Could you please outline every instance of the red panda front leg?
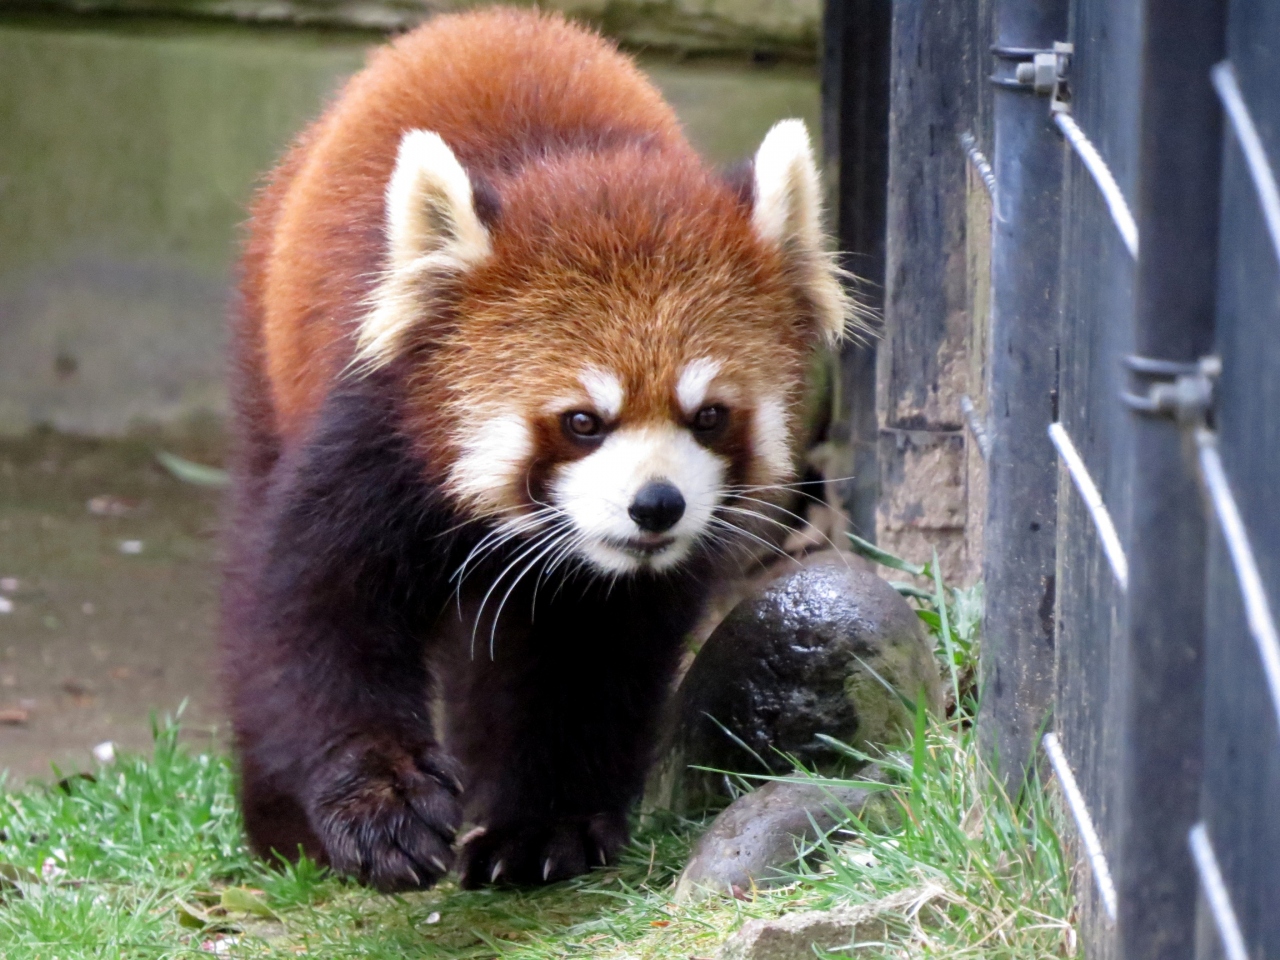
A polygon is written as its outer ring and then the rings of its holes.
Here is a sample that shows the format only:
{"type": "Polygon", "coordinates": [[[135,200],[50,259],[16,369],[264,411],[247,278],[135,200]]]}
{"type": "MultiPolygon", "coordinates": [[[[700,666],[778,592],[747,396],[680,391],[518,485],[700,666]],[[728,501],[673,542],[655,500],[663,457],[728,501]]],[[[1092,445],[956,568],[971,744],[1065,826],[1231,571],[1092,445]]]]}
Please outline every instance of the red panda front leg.
{"type": "Polygon", "coordinates": [[[429,886],[451,867],[453,838],[461,821],[459,768],[437,744],[429,717],[425,639],[447,593],[440,577],[453,520],[421,478],[423,471],[396,430],[391,405],[372,396],[376,389],[331,397],[315,435],[302,451],[280,462],[266,506],[239,522],[232,550],[243,559],[228,578],[224,655],[241,769],[246,827],[255,850],[295,857],[298,846],[335,869],[384,891],[429,886]]]}
{"type": "Polygon", "coordinates": [[[681,645],[703,602],[700,578],[677,576],[612,584],[606,580],[544,584],[522,583],[507,601],[490,651],[482,647],[472,656],[465,636],[472,628],[475,606],[466,604],[459,624],[464,636],[440,647],[446,744],[465,766],[467,819],[483,828],[469,835],[460,854],[459,875],[464,888],[494,883],[538,884],[563,880],[613,862],[628,839],[628,812],[641,791],[653,751],[656,726],[677,663],[681,645]]]}

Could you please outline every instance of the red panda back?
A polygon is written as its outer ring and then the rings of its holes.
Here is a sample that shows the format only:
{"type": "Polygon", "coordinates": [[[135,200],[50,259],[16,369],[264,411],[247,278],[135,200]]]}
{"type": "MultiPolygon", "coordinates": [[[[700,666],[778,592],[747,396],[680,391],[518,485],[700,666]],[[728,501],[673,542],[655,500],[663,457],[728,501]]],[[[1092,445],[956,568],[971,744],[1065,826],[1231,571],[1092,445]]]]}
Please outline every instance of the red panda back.
{"type": "Polygon", "coordinates": [[[337,103],[306,133],[279,168],[253,210],[244,266],[244,312],[237,338],[245,365],[270,406],[274,433],[286,439],[300,431],[317,408],[330,383],[350,355],[349,333],[364,311],[383,265],[385,192],[403,133],[414,128],[437,132],[472,175],[507,175],[546,150],[640,143],[656,149],[689,150],[674,113],[634,64],[603,39],[556,16],[501,8],[438,18],[374,53],[367,68],[350,81],[337,103]]]}

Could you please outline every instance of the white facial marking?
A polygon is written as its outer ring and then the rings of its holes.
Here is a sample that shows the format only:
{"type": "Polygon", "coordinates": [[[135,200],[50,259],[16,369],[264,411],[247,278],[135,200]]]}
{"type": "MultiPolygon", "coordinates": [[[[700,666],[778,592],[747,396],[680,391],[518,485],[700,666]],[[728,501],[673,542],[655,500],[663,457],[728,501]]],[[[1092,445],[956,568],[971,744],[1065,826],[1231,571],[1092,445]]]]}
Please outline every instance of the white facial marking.
{"type": "Polygon", "coordinates": [[[676,390],[677,398],[681,408],[687,416],[691,416],[703,405],[709,385],[722,366],[720,361],[705,357],[691,362],[685,367],[678,380],[676,390]]]}
{"type": "Polygon", "coordinates": [[[786,406],[780,397],[766,396],[759,401],[755,409],[753,419],[753,436],[756,458],[765,465],[768,472],[767,482],[777,482],[790,476],[793,471],[792,455],[789,442],[790,436],[786,406]]]}
{"type": "Polygon", "coordinates": [[[707,526],[718,503],[725,474],[723,461],[696,441],[687,430],[668,424],[619,429],[612,434],[590,455],[561,467],[552,487],[552,501],[567,514],[585,541],[577,551],[597,567],[609,573],[631,573],[646,567],[655,570],[666,569],[681,561],[707,526]],[[680,490],[685,502],[684,514],[670,530],[658,536],[647,534],[631,519],[628,510],[641,486],[652,480],[667,480],[680,490]],[[647,543],[663,545],[648,555],[639,548],[647,543]]]}
{"type": "Polygon", "coordinates": [[[525,418],[512,413],[503,413],[490,418],[461,438],[461,452],[450,472],[448,485],[456,496],[485,512],[500,510],[508,501],[505,495],[520,476],[532,451],[532,441],[525,418]]]}
{"type": "Polygon", "coordinates": [[[591,366],[580,375],[579,379],[599,414],[606,420],[616,419],[622,409],[624,394],[622,383],[615,374],[591,366]]]}

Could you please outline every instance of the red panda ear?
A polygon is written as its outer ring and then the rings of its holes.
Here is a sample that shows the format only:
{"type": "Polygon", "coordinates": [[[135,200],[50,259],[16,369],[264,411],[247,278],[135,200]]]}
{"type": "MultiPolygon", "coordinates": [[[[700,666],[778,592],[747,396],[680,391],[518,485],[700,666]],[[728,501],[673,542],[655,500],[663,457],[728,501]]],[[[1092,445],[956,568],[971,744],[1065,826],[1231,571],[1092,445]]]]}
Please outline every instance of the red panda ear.
{"type": "Polygon", "coordinates": [[[841,272],[825,248],[822,229],[819,177],[806,127],[800,119],[790,119],[775,124],[765,137],[755,156],[752,222],[758,237],[780,247],[816,312],[822,334],[830,341],[838,340],[856,311],[840,280],[841,272]]]}
{"type": "Polygon", "coordinates": [[[359,325],[356,361],[367,369],[383,365],[393,357],[404,331],[420,317],[422,285],[436,277],[460,273],[487,259],[492,253],[490,235],[478,216],[471,182],[457,158],[437,133],[414,129],[404,134],[400,144],[396,165],[386,189],[386,271],[373,296],[373,308],[359,325]]]}

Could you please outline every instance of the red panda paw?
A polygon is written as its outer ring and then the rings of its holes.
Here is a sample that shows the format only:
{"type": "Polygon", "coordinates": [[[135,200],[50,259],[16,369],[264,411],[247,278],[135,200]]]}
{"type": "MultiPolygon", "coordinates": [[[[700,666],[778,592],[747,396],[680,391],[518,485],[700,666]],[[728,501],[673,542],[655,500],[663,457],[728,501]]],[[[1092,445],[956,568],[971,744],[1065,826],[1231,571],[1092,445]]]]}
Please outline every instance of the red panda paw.
{"type": "Polygon", "coordinates": [[[583,874],[593,868],[616,863],[618,852],[629,840],[625,813],[601,813],[590,816],[569,817],[545,821],[527,821],[488,827],[471,835],[460,853],[459,882],[464,889],[473,889],[492,884],[536,885],[561,881],[583,874]]]}
{"type": "Polygon", "coordinates": [[[463,815],[458,800],[461,786],[455,761],[431,745],[410,751],[394,741],[362,738],[347,742],[318,773],[308,811],[313,828],[322,842],[330,868],[386,893],[431,887],[453,864],[452,844],[463,815]]]}

